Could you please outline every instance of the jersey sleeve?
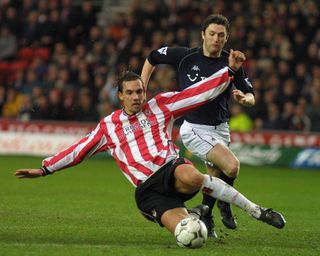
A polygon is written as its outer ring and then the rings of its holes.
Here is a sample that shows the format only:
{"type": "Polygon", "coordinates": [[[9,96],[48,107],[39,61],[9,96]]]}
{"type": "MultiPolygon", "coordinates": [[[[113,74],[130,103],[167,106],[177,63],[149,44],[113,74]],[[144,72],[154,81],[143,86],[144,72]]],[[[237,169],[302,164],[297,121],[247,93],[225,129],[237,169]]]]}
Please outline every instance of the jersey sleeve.
{"type": "Polygon", "coordinates": [[[47,158],[42,161],[42,166],[50,173],[78,164],[87,158],[95,154],[96,153],[104,151],[108,149],[108,144],[106,136],[106,125],[103,119],[92,132],[91,131],[88,135],[69,147],[53,156],[47,158]]]}
{"type": "Polygon", "coordinates": [[[234,81],[233,82],[235,87],[240,90],[244,93],[250,93],[254,94],[254,90],[252,85],[243,68],[242,67],[235,73],[234,77],[234,81]]]}
{"type": "MultiPolygon", "coordinates": [[[[194,109],[214,99],[220,95],[227,88],[230,83],[232,74],[228,67],[225,67],[220,70],[209,77],[185,89],[180,92],[171,92],[165,93],[158,95],[158,102],[162,102],[174,118],[177,118],[194,109]]],[[[213,108],[212,111],[216,111],[213,108]]]]}
{"type": "Polygon", "coordinates": [[[162,47],[162,48],[155,50],[151,51],[151,52],[148,57],[148,62],[149,60],[150,64],[154,66],[160,64],[169,64],[178,67],[179,63],[183,57],[190,53],[192,49],[184,47],[162,47]]]}

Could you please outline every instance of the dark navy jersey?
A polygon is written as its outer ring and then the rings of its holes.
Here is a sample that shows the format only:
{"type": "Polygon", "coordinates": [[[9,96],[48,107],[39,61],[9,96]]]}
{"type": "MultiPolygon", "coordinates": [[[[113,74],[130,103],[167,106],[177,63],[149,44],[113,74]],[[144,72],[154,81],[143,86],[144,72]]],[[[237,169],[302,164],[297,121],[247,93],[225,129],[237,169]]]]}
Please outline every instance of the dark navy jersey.
{"type": "MultiPolygon", "coordinates": [[[[177,70],[179,88],[182,90],[208,77],[222,68],[228,66],[228,53],[224,51],[222,52],[221,56],[216,58],[203,56],[203,48],[168,47],[164,47],[157,50],[153,50],[148,57],[148,61],[154,66],[160,64],[170,64],[177,70]]],[[[191,123],[209,125],[217,125],[223,122],[227,122],[229,119],[229,102],[232,86],[229,86],[219,97],[184,116],[185,120],[191,123]]],[[[245,93],[253,93],[253,88],[242,68],[237,71],[232,82],[235,87],[245,93]]]]}

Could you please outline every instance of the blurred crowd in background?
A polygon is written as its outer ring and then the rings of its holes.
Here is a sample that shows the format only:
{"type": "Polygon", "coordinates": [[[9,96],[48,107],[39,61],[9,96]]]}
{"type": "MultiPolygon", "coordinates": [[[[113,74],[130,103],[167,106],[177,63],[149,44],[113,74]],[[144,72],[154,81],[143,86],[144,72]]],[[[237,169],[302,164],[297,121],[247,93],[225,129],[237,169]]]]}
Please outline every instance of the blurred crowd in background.
{"type": "MultiPolygon", "coordinates": [[[[205,17],[213,13],[221,13],[229,19],[231,24],[230,37],[226,47],[243,51],[247,58],[244,67],[255,89],[256,106],[252,108],[245,108],[233,103],[230,109],[231,116],[230,125],[233,131],[247,131],[255,129],[309,131],[320,131],[320,1],[304,0],[275,0],[271,1],[255,0],[232,1],[228,0],[194,1],[190,0],[172,1],[129,1],[128,11],[124,12],[114,13],[111,22],[103,26],[98,25],[97,14],[101,12],[101,6],[93,5],[92,1],[83,0],[76,3],[71,0],[0,0],[0,117],[24,120],[59,120],[95,122],[119,107],[115,82],[120,72],[127,69],[140,73],[145,59],[152,49],[175,45],[193,47],[201,46],[201,24],[205,17]]],[[[174,90],[177,82],[174,70],[167,65],[158,67],[148,87],[148,98],[159,92],[174,90]]]]}

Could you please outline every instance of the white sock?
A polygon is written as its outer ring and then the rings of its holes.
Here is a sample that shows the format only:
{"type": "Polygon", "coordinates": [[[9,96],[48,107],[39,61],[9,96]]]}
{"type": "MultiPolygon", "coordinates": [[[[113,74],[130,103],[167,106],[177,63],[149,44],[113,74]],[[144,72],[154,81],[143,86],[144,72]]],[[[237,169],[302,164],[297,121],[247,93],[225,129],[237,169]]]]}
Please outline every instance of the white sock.
{"type": "Polygon", "coordinates": [[[236,205],[237,206],[242,209],[255,218],[259,218],[261,214],[260,207],[249,200],[234,188],[226,183],[222,180],[218,178],[207,175],[204,175],[204,180],[201,188],[203,193],[207,194],[219,200],[236,205]]]}

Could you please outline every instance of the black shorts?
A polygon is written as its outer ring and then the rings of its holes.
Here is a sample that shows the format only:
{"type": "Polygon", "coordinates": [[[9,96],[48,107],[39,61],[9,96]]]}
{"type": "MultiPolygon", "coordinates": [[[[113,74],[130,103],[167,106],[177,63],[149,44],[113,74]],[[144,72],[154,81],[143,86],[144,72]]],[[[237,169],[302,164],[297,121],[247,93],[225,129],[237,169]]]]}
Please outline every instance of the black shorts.
{"type": "Polygon", "coordinates": [[[194,197],[198,192],[190,194],[184,194],[176,191],[175,187],[175,183],[174,172],[177,166],[183,164],[192,164],[189,160],[182,158],[178,158],[168,163],[160,169],[143,183],[139,185],[136,189],[135,193],[135,197],[137,205],[144,217],[154,222],[159,223],[162,227],[161,218],[162,214],[168,210],[175,208],[185,207],[184,202],[194,197]]]}

